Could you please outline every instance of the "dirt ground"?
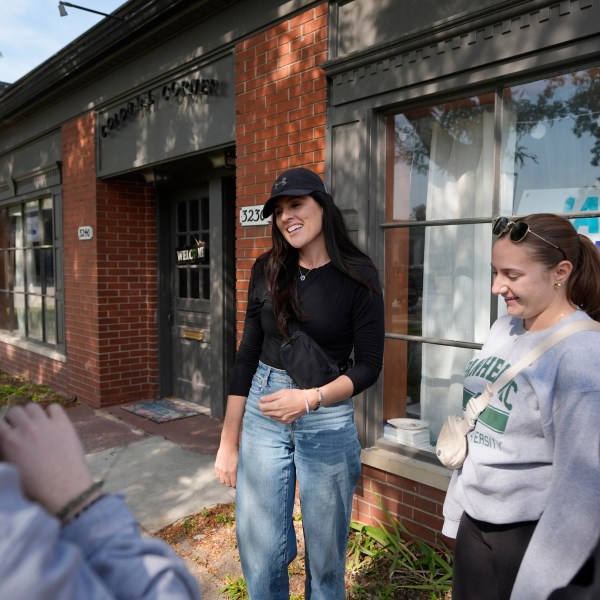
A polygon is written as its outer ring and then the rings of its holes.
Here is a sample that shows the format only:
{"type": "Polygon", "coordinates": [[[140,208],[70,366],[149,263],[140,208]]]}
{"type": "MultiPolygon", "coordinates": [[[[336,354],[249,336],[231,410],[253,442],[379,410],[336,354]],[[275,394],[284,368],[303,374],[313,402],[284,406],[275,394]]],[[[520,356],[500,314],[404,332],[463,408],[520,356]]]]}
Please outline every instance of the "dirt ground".
{"type": "MultiPolygon", "coordinates": [[[[237,548],[235,531],[234,504],[220,504],[196,515],[181,520],[163,529],[155,534],[169,543],[183,559],[192,573],[197,579],[201,588],[203,600],[219,600],[239,597],[222,591],[230,582],[234,582],[243,577],[237,548]]],[[[304,551],[301,520],[296,519],[295,523],[298,542],[298,556],[290,567],[290,596],[304,597],[304,551]]]]}
{"type": "MultiPolygon", "coordinates": [[[[200,513],[181,520],[163,529],[155,534],[169,543],[182,558],[199,583],[204,600],[242,599],[248,597],[241,594],[240,582],[243,578],[236,542],[234,504],[230,503],[215,506],[200,513]],[[230,585],[229,593],[224,589],[230,585]]],[[[298,556],[289,567],[290,579],[290,600],[300,600],[304,598],[304,547],[299,505],[295,505],[294,520],[298,545],[298,556]]],[[[346,579],[346,589],[350,591],[355,583],[362,586],[380,583],[368,569],[364,571],[348,571],[346,579]]],[[[406,589],[394,591],[393,600],[420,600],[432,598],[428,592],[406,589]]],[[[349,592],[349,597],[373,600],[392,600],[389,592],[382,596],[364,591],[359,597],[349,592]]],[[[444,600],[452,600],[449,592],[443,595],[444,600]]]]}

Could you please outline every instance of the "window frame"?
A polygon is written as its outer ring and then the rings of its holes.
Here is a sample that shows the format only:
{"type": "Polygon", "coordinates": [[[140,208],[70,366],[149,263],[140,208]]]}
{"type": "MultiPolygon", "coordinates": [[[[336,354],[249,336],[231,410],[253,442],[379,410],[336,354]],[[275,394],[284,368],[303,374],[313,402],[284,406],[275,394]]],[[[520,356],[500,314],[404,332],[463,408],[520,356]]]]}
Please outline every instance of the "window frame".
{"type": "MultiPolygon", "coordinates": [[[[479,86],[469,87],[465,86],[448,93],[432,94],[417,101],[410,100],[389,106],[372,107],[369,112],[372,119],[372,143],[381,164],[374,171],[379,180],[377,187],[379,199],[377,209],[379,220],[377,228],[377,263],[381,268],[381,274],[385,273],[385,234],[387,229],[396,229],[422,227],[436,227],[448,225],[465,225],[490,224],[500,213],[500,165],[502,149],[501,120],[504,107],[503,92],[509,88],[587,69],[598,67],[599,61],[591,63],[564,65],[543,71],[531,72],[512,78],[501,78],[492,87],[484,82],[479,86]],[[398,222],[386,221],[386,205],[393,180],[390,171],[388,148],[388,121],[396,115],[465,98],[494,93],[494,105],[493,194],[491,202],[491,218],[486,217],[398,222]]],[[[434,453],[389,442],[383,438],[384,390],[385,373],[383,370],[377,388],[377,402],[366,412],[366,447],[381,448],[423,462],[439,465],[434,453]]],[[[386,323],[385,340],[399,340],[407,342],[425,343],[477,350],[482,347],[482,343],[468,342],[390,332],[386,323]]],[[[581,218],[600,218],[600,210],[585,212],[562,212],[562,216],[570,220],[581,218]]],[[[490,327],[498,316],[498,305],[491,291],[492,272],[490,266],[490,327]]],[[[384,290],[387,284],[382,277],[384,290]]],[[[490,244],[494,240],[490,233],[490,244]]],[[[522,216],[517,213],[509,216],[522,216]]]]}
{"type": "MultiPolygon", "coordinates": [[[[51,249],[53,258],[54,280],[54,295],[48,296],[45,289],[38,293],[29,292],[26,287],[22,293],[26,299],[32,296],[42,298],[52,298],[54,302],[55,323],[54,328],[55,342],[47,342],[47,322],[45,310],[42,319],[43,340],[29,336],[28,317],[27,309],[25,313],[26,325],[26,334],[22,335],[18,330],[0,329],[0,341],[12,345],[22,347],[30,351],[62,360],[65,354],[64,282],[63,253],[62,198],[59,186],[54,186],[15,196],[0,203],[0,209],[7,212],[14,207],[21,207],[24,216],[27,203],[36,202],[40,208],[45,201],[50,201],[52,205],[52,241],[45,240],[43,245],[39,247],[23,245],[19,250],[33,249],[51,249]]],[[[1,291],[12,294],[16,292],[7,288],[1,291]]],[[[5,246],[1,251],[8,251],[16,248],[5,246]]],[[[14,280],[15,274],[14,268],[9,276],[14,280]]],[[[46,285],[42,281],[42,288],[46,285]]]]}

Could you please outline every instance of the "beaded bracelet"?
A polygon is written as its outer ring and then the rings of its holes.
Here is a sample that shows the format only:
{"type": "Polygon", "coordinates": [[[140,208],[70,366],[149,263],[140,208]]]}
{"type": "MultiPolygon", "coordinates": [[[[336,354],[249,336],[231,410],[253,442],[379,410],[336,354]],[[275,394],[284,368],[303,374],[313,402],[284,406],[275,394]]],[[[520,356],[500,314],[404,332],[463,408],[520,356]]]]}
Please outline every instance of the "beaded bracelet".
{"type": "Polygon", "coordinates": [[[76,497],[70,501],[61,509],[54,514],[61,522],[65,522],[65,519],[76,509],[86,501],[98,490],[103,486],[104,482],[102,480],[95,482],[76,497]]]}

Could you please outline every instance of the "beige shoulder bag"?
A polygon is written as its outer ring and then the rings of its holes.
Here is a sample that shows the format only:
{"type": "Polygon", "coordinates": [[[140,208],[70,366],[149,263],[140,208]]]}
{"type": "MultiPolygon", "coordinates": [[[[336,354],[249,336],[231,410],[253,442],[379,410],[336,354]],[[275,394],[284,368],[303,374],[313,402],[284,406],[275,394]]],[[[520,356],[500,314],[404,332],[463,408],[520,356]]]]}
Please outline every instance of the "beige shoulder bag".
{"type": "Polygon", "coordinates": [[[551,335],[517,362],[501,374],[491,385],[487,385],[483,393],[469,400],[462,416],[452,415],[447,418],[440,432],[436,446],[437,457],[444,466],[450,469],[461,469],[467,454],[467,434],[473,430],[479,416],[485,409],[493,396],[513,379],[519,371],[535,362],[539,357],[559,342],[570,335],[578,332],[590,330],[600,331],[600,323],[586,320],[578,321],[562,327],[551,335]]]}

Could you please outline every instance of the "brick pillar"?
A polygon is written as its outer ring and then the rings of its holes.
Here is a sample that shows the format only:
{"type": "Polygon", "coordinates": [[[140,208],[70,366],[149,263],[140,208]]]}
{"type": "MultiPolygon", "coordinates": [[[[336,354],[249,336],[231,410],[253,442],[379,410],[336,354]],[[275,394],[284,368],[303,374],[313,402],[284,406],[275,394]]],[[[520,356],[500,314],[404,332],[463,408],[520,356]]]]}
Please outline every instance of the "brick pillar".
{"type": "Polygon", "coordinates": [[[95,156],[94,117],[92,112],[63,125],[61,133],[62,143],[63,236],[64,250],[65,339],[69,378],[69,387],[72,394],[82,401],[97,406],[99,402],[100,368],[98,320],[98,289],[95,156]],[[93,240],[78,241],[78,226],[91,225],[95,231],[93,240]]]}
{"type": "Polygon", "coordinates": [[[65,315],[67,366],[70,393],[81,401],[96,407],[128,401],[155,398],[158,387],[157,326],[156,319],[157,297],[157,251],[156,210],[153,189],[143,183],[105,182],[96,179],[95,158],[95,120],[92,112],[63,125],[62,131],[62,155],[65,315]],[[77,234],[78,226],[91,225],[95,231],[92,241],[79,241],[77,234]]]}
{"type": "MultiPolygon", "coordinates": [[[[277,175],[286,169],[303,166],[324,174],[326,105],[327,84],[325,74],[319,65],[327,59],[328,5],[324,3],[240,43],[236,49],[236,130],[237,208],[256,205],[263,204],[277,175]]],[[[271,247],[270,226],[240,227],[238,216],[236,236],[237,325],[239,341],[243,327],[250,270],[255,258],[271,247]]]]}

